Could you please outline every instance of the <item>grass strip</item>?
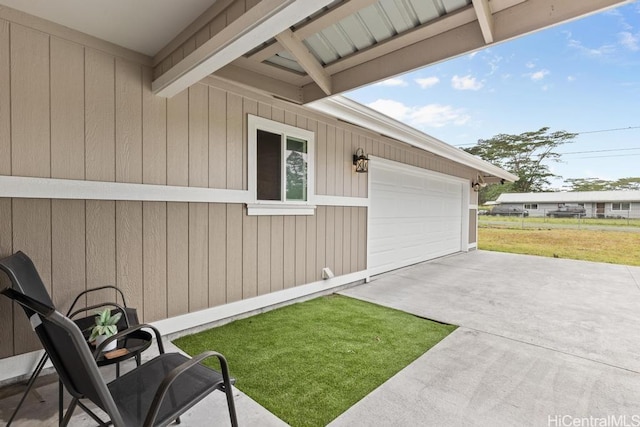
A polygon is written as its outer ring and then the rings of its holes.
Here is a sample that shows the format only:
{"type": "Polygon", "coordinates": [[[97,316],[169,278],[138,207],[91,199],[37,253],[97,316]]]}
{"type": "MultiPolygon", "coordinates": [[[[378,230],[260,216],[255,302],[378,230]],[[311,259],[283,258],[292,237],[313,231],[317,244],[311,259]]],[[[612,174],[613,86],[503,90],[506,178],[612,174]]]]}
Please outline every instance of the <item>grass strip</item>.
{"type": "Polygon", "coordinates": [[[175,344],[189,354],[193,355],[209,349],[221,352],[228,360],[232,374],[237,380],[237,387],[267,409],[292,426],[324,426],[417,358],[457,328],[419,318],[409,314],[339,295],[331,295],[284,307],[176,340],[175,344]]]}
{"type": "Polygon", "coordinates": [[[544,256],[627,265],[640,266],[639,250],[640,246],[640,233],[629,232],[559,229],[546,229],[540,230],[528,229],[478,228],[478,245],[479,249],[503,252],[544,256]]]}

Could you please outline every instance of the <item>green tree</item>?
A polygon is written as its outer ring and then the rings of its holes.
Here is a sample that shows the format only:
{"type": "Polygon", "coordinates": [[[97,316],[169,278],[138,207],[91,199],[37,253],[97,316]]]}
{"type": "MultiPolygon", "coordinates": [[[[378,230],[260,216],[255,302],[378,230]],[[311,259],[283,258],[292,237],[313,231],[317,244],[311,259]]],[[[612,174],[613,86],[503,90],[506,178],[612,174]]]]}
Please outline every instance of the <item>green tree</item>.
{"type": "Polygon", "coordinates": [[[563,188],[569,191],[596,191],[619,190],[640,190],[640,177],[629,177],[627,178],[621,178],[617,180],[605,180],[597,178],[576,178],[566,179],[563,188]]]}
{"type": "MultiPolygon", "coordinates": [[[[516,182],[503,186],[500,192],[543,192],[550,184],[550,179],[558,176],[550,172],[549,163],[560,161],[561,154],[554,151],[559,147],[564,144],[573,142],[576,134],[563,131],[550,132],[548,126],[535,131],[526,132],[518,135],[504,134],[499,134],[489,139],[479,141],[475,146],[465,149],[469,153],[476,155],[520,177],[516,182]]],[[[485,193],[496,192],[488,186],[485,193]]]]}

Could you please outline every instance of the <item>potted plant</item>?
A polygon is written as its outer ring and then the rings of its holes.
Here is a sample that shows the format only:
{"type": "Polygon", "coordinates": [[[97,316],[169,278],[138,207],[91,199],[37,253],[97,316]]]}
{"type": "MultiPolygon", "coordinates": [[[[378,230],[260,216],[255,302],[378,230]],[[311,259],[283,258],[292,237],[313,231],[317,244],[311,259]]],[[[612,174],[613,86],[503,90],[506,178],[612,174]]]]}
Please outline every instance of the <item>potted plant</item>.
{"type": "MultiPolygon", "coordinates": [[[[90,342],[95,341],[96,348],[98,346],[108,338],[116,334],[117,332],[117,323],[120,319],[122,315],[121,311],[113,315],[112,315],[110,309],[105,309],[100,312],[98,312],[95,318],[95,325],[92,330],[89,339],[90,342]]],[[[101,350],[104,352],[110,351],[115,349],[118,341],[114,340],[101,350]]]]}

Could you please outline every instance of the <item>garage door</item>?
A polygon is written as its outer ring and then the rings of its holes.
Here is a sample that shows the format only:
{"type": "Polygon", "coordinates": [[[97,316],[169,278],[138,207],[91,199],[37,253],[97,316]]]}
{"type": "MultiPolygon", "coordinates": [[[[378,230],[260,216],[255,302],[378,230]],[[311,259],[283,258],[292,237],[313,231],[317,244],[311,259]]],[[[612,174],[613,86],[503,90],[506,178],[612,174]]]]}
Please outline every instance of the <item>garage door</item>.
{"type": "Polygon", "coordinates": [[[468,237],[464,235],[467,227],[463,227],[463,221],[467,221],[468,213],[468,183],[464,180],[382,159],[372,159],[370,163],[370,191],[368,268],[372,275],[464,250],[463,243],[468,237]]]}

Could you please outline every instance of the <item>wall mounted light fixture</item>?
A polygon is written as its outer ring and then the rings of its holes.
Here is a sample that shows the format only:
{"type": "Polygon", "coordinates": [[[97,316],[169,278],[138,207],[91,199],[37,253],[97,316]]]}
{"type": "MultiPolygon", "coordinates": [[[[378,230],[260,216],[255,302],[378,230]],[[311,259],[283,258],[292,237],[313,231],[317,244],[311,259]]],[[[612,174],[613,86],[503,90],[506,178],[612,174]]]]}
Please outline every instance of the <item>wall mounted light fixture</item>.
{"type": "Polygon", "coordinates": [[[368,163],[369,159],[365,154],[363,148],[358,148],[353,156],[353,165],[356,166],[355,172],[360,173],[368,173],[368,163]]]}
{"type": "Polygon", "coordinates": [[[481,188],[483,188],[487,186],[487,184],[484,180],[481,174],[478,174],[476,180],[472,180],[471,185],[471,186],[474,192],[479,192],[481,188]]]}

